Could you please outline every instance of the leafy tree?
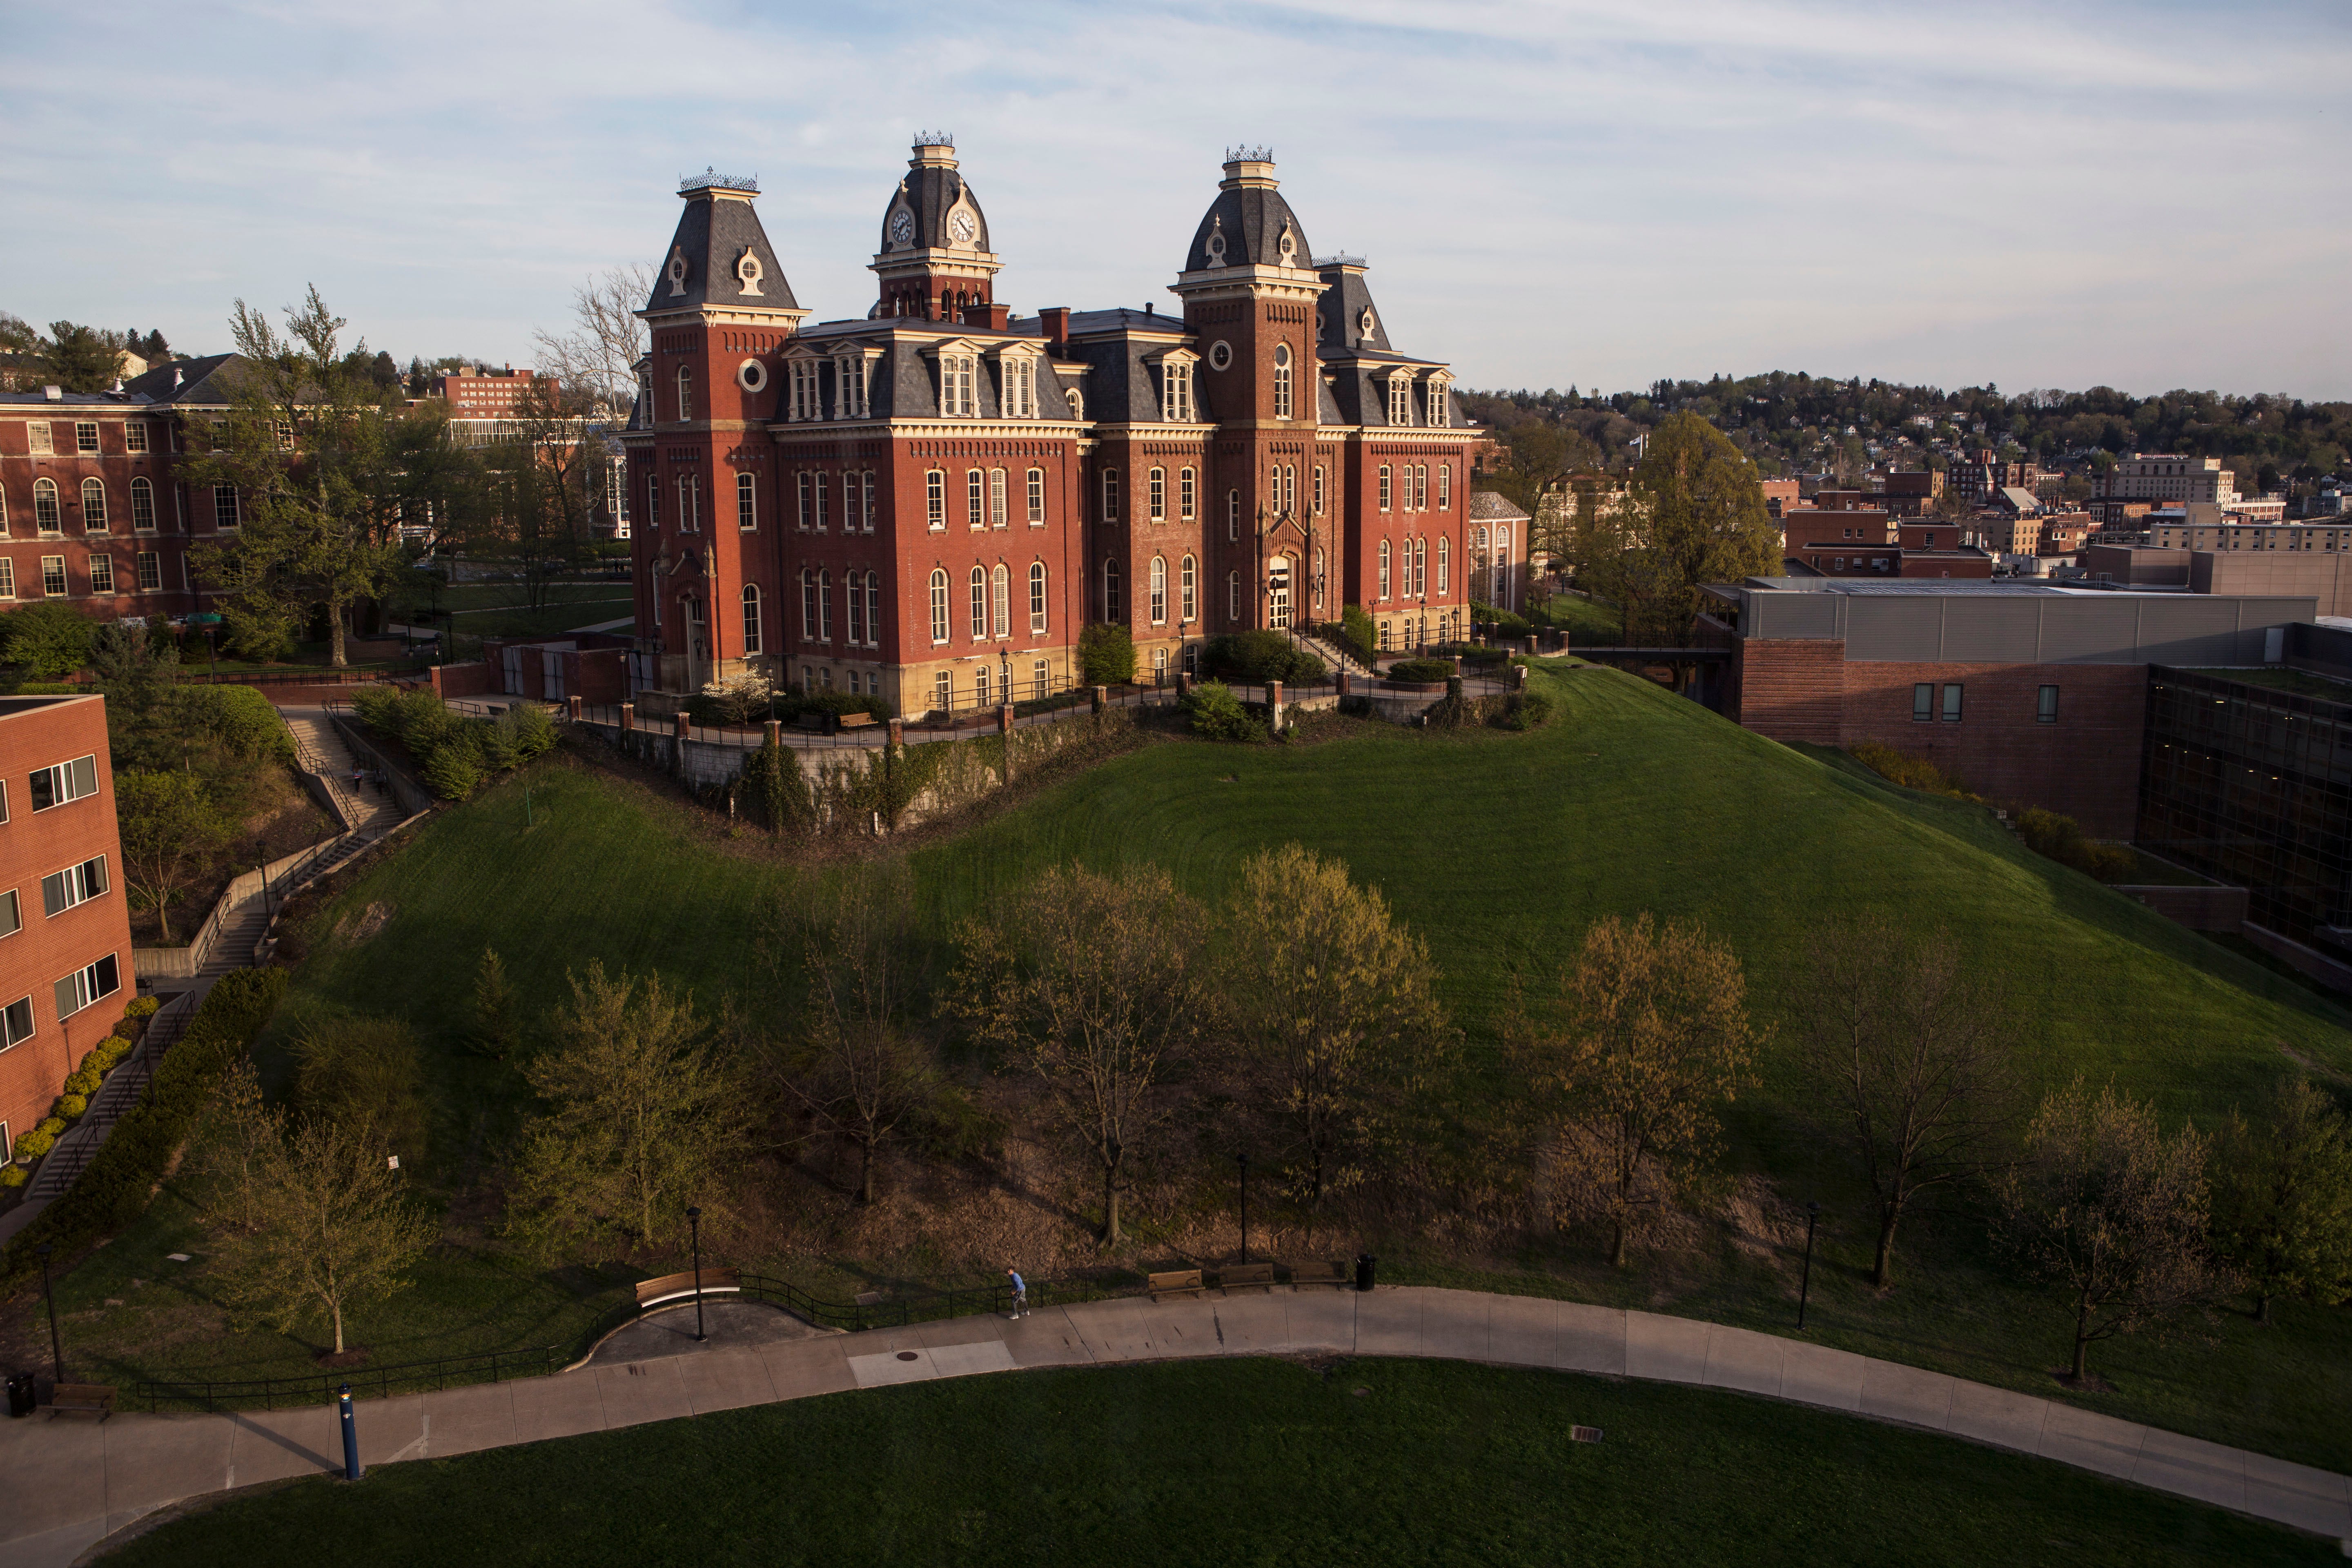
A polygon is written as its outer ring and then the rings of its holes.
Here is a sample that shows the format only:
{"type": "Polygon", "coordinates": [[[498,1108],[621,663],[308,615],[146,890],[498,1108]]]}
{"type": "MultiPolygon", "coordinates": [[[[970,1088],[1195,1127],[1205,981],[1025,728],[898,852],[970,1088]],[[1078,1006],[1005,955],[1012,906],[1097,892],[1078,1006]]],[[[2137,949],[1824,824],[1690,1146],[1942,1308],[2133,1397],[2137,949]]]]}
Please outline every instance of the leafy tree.
{"type": "Polygon", "coordinates": [[[1646,557],[1647,574],[1656,586],[1655,609],[1676,641],[1686,637],[1701,583],[1738,582],[1747,575],[1777,572],[1780,536],[1765,509],[1758,473],[1735,443],[1696,414],[1671,414],[1653,433],[1633,477],[1630,510],[1639,533],[1636,553],[1646,557]]]}
{"type": "Polygon", "coordinates": [[[0,311],[0,353],[33,354],[40,350],[42,340],[37,331],[21,318],[11,312],[0,311]]]}
{"type": "Polygon", "coordinates": [[[125,342],[119,334],[60,320],[51,324],[48,337],[36,352],[41,359],[43,374],[66,392],[86,394],[105,391],[119,379],[125,342]]]}
{"type": "Polygon", "coordinates": [[[1996,1184],[2000,1237],[2026,1275],[2057,1289],[2074,1321],[2073,1378],[2087,1378],[2087,1353],[2092,1343],[2146,1327],[2159,1327],[2183,1311],[2208,1303],[2219,1286],[2207,1257],[2210,1203],[2206,1174],[2207,1145],[2190,1126],[2167,1141],[2151,1106],[2118,1098],[2110,1085],[2093,1099],[2079,1080],[2047,1097],[2025,1132],[2022,1156],[1996,1184]]]}
{"type": "Polygon", "coordinates": [[[114,773],[115,800],[125,882],[139,904],[157,910],[160,940],[168,946],[173,941],[168,908],[207,870],[235,834],[233,825],[208,795],[204,781],[190,772],[153,772],[133,769],[114,773]]]}
{"type": "Polygon", "coordinates": [[[331,1324],[334,1353],[344,1353],[346,1310],[388,1297],[411,1283],[408,1274],[436,1237],[436,1227],[406,1196],[404,1182],[373,1125],[310,1116],[293,1121],[262,1106],[257,1097],[237,1096],[231,1109],[248,1122],[234,1140],[250,1163],[251,1180],[237,1195],[237,1206],[212,1212],[215,1256],[211,1267],[232,1307],[254,1310],[284,1332],[322,1316],[331,1324]]]}
{"type": "Polygon", "coordinates": [[[1227,683],[1205,679],[1194,685],[1181,701],[1193,732],[1208,740],[1250,742],[1265,742],[1267,734],[1266,723],[1251,713],[1227,683]]]}
{"type": "Polygon", "coordinates": [[[532,1058],[524,1076],[546,1107],[527,1127],[509,1200],[509,1229],[541,1247],[601,1262],[637,1247],[656,1248],[677,1234],[687,1205],[710,1188],[741,1159],[750,1113],[733,1062],[718,1050],[690,999],[665,987],[658,976],[609,978],[597,962],[572,980],[572,1000],[555,1016],[553,1047],[532,1058]]]}
{"type": "Polygon", "coordinates": [[[1746,1012],[1744,981],[1737,956],[1695,923],[1657,924],[1646,911],[1630,923],[1612,915],[1591,924],[1578,956],[1559,973],[1557,1004],[1536,1016],[1517,1007],[1508,1027],[1535,1095],[1558,1121],[1561,1135],[1565,1217],[1601,1219],[1609,1226],[1612,1265],[1623,1266],[1630,1238],[1647,1212],[1664,1205],[1717,1154],[1720,1129],[1715,1110],[1748,1084],[1757,1034],[1746,1012]]]}
{"type": "Polygon", "coordinates": [[[2332,1098],[2306,1080],[2294,1078],[2282,1082],[2258,1119],[2250,1122],[2234,1109],[2218,1137],[2214,1163],[2214,1231],[2222,1255],[2236,1267],[2256,1300],[2257,1321],[2270,1322],[2272,1298],[2284,1293],[2335,1306],[2352,1299],[2352,1128],[2332,1098]]]}
{"type": "Polygon", "coordinates": [[[772,963],[795,952],[805,984],[797,1033],[772,1058],[785,1095],[858,1150],[857,1202],[870,1205],[876,1198],[877,1154],[907,1121],[936,1099],[939,1087],[936,1050],[910,1022],[908,1010],[925,980],[914,921],[912,891],[902,871],[846,877],[812,904],[796,898],[779,901],[768,947],[772,963]]]}
{"type": "Polygon", "coordinates": [[[1120,1201],[1135,1152],[1168,1115],[1162,1079],[1199,1041],[1213,999],[1204,955],[1205,913],[1160,868],[1144,865],[1108,877],[1078,868],[1050,869],[994,920],[968,921],[956,932],[959,958],[947,1005],[982,1041],[1032,1074],[1043,1089],[1052,1117],[1096,1164],[1102,1183],[1104,1246],[1121,1240],[1120,1201]]]}
{"type": "Polygon", "coordinates": [[[1925,1194],[1959,1183],[1978,1171],[1990,1142],[2007,1122],[2012,1089],[2012,1044],[1989,987],[1960,960],[1948,932],[1918,933],[1875,921],[1824,927],[1813,936],[1811,969],[1796,1010],[1804,1022],[1803,1063],[1830,1123],[1850,1145],[1869,1183],[1878,1215],[1872,1284],[1881,1289],[1889,1284],[1896,1230],[1907,1209],[1925,1194]]]}
{"type": "Polygon", "coordinates": [[[1393,1130],[1402,1102],[1441,1053],[1446,1019],[1435,995],[1437,972],[1424,943],[1397,924],[1379,890],[1354,886],[1342,861],[1325,860],[1294,843],[1245,860],[1224,913],[1221,968],[1244,981],[1224,990],[1224,1026],[1245,1068],[1262,1088],[1261,1100],[1286,1126],[1297,1167],[1293,1183],[1311,1204],[1363,1180],[1370,1158],[1393,1130]]]}
{"type": "Polygon", "coordinates": [[[404,1153],[412,1161],[423,1155],[426,1135],[426,1114],[421,1093],[422,1062],[413,1028],[404,1019],[345,1016],[312,1024],[294,1043],[294,1104],[303,1115],[369,1131],[372,1140],[391,1153],[404,1153]]]}
{"type": "Polygon", "coordinates": [[[0,617],[0,659],[22,668],[27,677],[40,680],[58,680],[80,669],[89,663],[97,624],[63,603],[35,603],[0,617]]]}
{"type": "Polygon", "coordinates": [[[470,1042],[478,1053],[500,1059],[520,1042],[520,1031],[515,1014],[515,1003],[502,961],[495,948],[486,947],[477,971],[472,994],[475,1025],[470,1042]]]}
{"type": "Polygon", "coordinates": [[[1089,623],[1081,630],[1078,647],[1078,660],[1082,681],[1088,686],[1125,684],[1135,678],[1136,656],[1131,635],[1127,627],[1105,623],[1089,623]]]}

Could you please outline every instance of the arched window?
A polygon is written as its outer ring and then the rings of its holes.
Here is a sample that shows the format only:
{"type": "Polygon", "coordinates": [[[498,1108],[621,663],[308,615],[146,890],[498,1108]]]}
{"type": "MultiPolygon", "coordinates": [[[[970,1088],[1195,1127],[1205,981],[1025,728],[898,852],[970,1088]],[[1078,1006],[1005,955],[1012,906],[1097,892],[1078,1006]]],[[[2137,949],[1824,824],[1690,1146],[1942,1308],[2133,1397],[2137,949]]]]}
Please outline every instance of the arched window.
{"type": "Polygon", "coordinates": [[[1293,417],[1293,374],[1291,351],[1287,343],[1278,343],[1275,351],[1274,417],[1286,420],[1293,417]]]}
{"type": "Polygon", "coordinates": [[[970,634],[972,640],[984,640],[987,636],[987,584],[985,569],[974,564],[969,574],[970,634]]]}
{"type": "Polygon", "coordinates": [[[1495,536],[1496,543],[1494,556],[1494,596],[1492,602],[1501,608],[1510,608],[1512,568],[1510,530],[1507,527],[1497,527],[1495,536]]]}
{"type": "Polygon", "coordinates": [[[1380,544],[1378,554],[1378,598],[1384,600],[1390,597],[1391,576],[1391,544],[1384,539],[1380,544]]]}
{"type": "Polygon", "coordinates": [[[1438,541],[1437,562],[1437,594],[1442,599],[1448,594],[1450,582],[1450,540],[1442,536],[1438,541]]]}
{"type": "Polygon", "coordinates": [[[1237,571],[1228,571],[1228,623],[1239,622],[1240,591],[1240,578],[1237,571]]]}
{"type": "Polygon", "coordinates": [[[975,698],[977,706],[982,708],[991,706],[992,689],[991,671],[985,663],[980,665],[975,673],[975,698]]]}
{"type": "Polygon", "coordinates": [[[46,534],[61,531],[61,513],[58,489],[53,479],[37,479],[34,488],[35,518],[37,531],[46,534]]]}
{"type": "Polygon", "coordinates": [[[1032,563],[1028,573],[1029,607],[1029,629],[1032,635],[1044,635],[1048,630],[1047,569],[1043,562],[1032,563]]]}
{"type": "Polygon", "coordinates": [[[1189,553],[1182,558],[1180,570],[1180,610],[1181,622],[1189,623],[1198,619],[1197,578],[1197,564],[1194,557],[1189,553]]]}
{"type": "Polygon", "coordinates": [[[103,481],[94,477],[84,479],[81,488],[81,500],[85,532],[106,532],[109,527],[107,502],[103,481]]]}
{"type": "Polygon", "coordinates": [[[929,577],[929,606],[931,639],[934,645],[945,644],[950,639],[950,580],[944,569],[935,569],[929,577]]]}
{"type": "Polygon", "coordinates": [[[740,473],[737,477],[737,495],[739,528],[744,531],[755,531],[757,524],[755,480],[751,473],[740,473]]]}
{"type": "Polygon", "coordinates": [[[1166,517],[1166,477],[1164,468],[1154,466],[1148,472],[1148,488],[1149,517],[1152,522],[1164,521],[1166,517]]]}
{"type": "Polygon", "coordinates": [[[1001,563],[993,568],[992,575],[993,619],[993,635],[999,638],[1010,637],[1009,568],[1001,563]]]}
{"type": "Polygon", "coordinates": [[[801,615],[801,636],[803,641],[814,640],[818,615],[814,574],[812,569],[803,566],[799,573],[802,603],[801,615]]]}
{"type": "Polygon", "coordinates": [[[854,647],[866,641],[864,620],[864,599],[861,590],[861,574],[854,570],[845,574],[845,604],[847,642],[854,647]]]}
{"type": "MultiPolygon", "coordinates": [[[[157,529],[152,486],[145,477],[134,477],[131,486],[133,529],[138,531],[152,531],[157,529]]],[[[5,512],[0,512],[0,531],[5,531],[5,512]]]]}
{"type": "Polygon", "coordinates": [[[1152,625],[1164,625],[1167,617],[1167,572],[1164,558],[1155,556],[1150,563],[1149,577],[1149,599],[1150,619],[1152,625]]]}
{"type": "Polygon", "coordinates": [[[829,569],[820,569],[818,575],[818,640],[828,642],[832,641],[833,621],[833,582],[829,569]]]}
{"type": "Polygon", "coordinates": [[[1119,566],[1116,558],[1107,558],[1104,563],[1103,581],[1104,605],[1104,620],[1117,624],[1122,617],[1121,585],[1119,566]]]}
{"type": "Polygon", "coordinates": [[[677,391],[677,419],[681,422],[689,421],[693,418],[693,372],[689,365],[680,365],[676,377],[677,391]]]}
{"type": "Polygon", "coordinates": [[[761,601],[760,590],[755,584],[746,584],[742,591],[743,652],[746,656],[759,654],[762,650],[761,601]]]}

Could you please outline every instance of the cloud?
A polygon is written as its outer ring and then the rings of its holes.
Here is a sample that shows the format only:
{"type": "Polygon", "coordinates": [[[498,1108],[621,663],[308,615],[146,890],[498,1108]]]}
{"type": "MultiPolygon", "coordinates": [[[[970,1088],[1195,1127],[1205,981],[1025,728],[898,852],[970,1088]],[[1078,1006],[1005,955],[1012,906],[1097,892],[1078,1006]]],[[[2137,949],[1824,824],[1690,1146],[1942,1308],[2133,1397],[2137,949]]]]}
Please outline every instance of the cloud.
{"type": "Polygon", "coordinates": [[[2349,396],[2352,247],[2339,85],[2352,68],[2352,25],[2333,4],[1915,5],[1667,0],[1644,4],[1297,0],[1290,5],[970,5],[922,21],[856,6],[572,4],[220,6],[20,11],[11,19],[16,123],[40,127],[41,156],[16,162],[1,256],[19,313],[162,328],[184,346],[219,346],[230,300],[289,301],[312,279],[377,347],[520,359],[586,272],[657,256],[674,218],[676,176],[709,165],[762,175],[761,214],[799,297],[824,317],[861,314],[874,295],[865,261],[915,130],[950,129],[1008,265],[1000,289],[1017,310],[1161,300],[1229,142],[1267,141],[1315,247],[1360,251],[1400,344],[1454,363],[1467,384],[1629,386],[1662,376],[1786,367],[1958,384],[2199,385],[2349,396]],[[130,91],[90,91],[91,60],[165,60],[130,91]]]}

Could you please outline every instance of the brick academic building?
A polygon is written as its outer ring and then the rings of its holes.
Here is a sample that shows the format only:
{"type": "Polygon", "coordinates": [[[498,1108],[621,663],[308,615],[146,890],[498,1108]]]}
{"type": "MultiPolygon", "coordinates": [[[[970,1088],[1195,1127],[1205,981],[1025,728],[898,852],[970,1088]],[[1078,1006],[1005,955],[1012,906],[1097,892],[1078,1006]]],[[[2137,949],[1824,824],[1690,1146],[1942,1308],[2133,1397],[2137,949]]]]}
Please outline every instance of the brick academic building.
{"type": "Polygon", "coordinates": [[[1391,647],[1465,634],[1471,596],[1487,599],[1526,546],[1523,530],[1469,517],[1471,453],[1486,436],[1456,416],[1447,365],[1396,351],[1355,257],[1316,257],[1263,152],[1234,153],[1170,285],[1181,309],[1047,310],[1016,320],[994,291],[1005,258],[950,144],[927,136],[881,204],[874,303],[860,318],[809,325],[754,210],[755,185],[714,175],[693,181],[642,315],[651,336],[626,446],[638,604],[631,689],[688,694],[713,678],[756,667],[791,684],[877,694],[907,712],[989,705],[1070,685],[1074,646],[1089,620],[1127,626],[1145,672],[1181,668],[1214,633],[1338,619],[1342,605],[1361,604],[1391,647]]]}
{"type": "Polygon", "coordinates": [[[2048,807],[2076,818],[2095,838],[2132,838],[2138,816],[2152,667],[2259,667],[2281,661],[2289,632],[2314,616],[2311,596],[2229,596],[2063,588],[2035,584],[1757,578],[1705,589],[1697,640],[1731,652],[1707,694],[1736,722],[1778,740],[1843,747],[1872,741],[1933,762],[1995,802],[2048,807]]]}

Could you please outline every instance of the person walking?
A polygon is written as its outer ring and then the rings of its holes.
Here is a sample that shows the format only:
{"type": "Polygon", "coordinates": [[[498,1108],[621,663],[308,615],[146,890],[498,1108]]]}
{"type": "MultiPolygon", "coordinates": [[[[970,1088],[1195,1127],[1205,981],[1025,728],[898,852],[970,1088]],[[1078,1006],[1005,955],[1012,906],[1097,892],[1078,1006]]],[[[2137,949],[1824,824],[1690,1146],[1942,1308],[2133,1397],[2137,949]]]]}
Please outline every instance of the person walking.
{"type": "Polygon", "coordinates": [[[1028,1314],[1025,1281],[1016,1270],[1007,1268],[1006,1273],[1011,1282],[1012,1295],[1012,1310],[1009,1317],[1016,1321],[1028,1314]]]}

